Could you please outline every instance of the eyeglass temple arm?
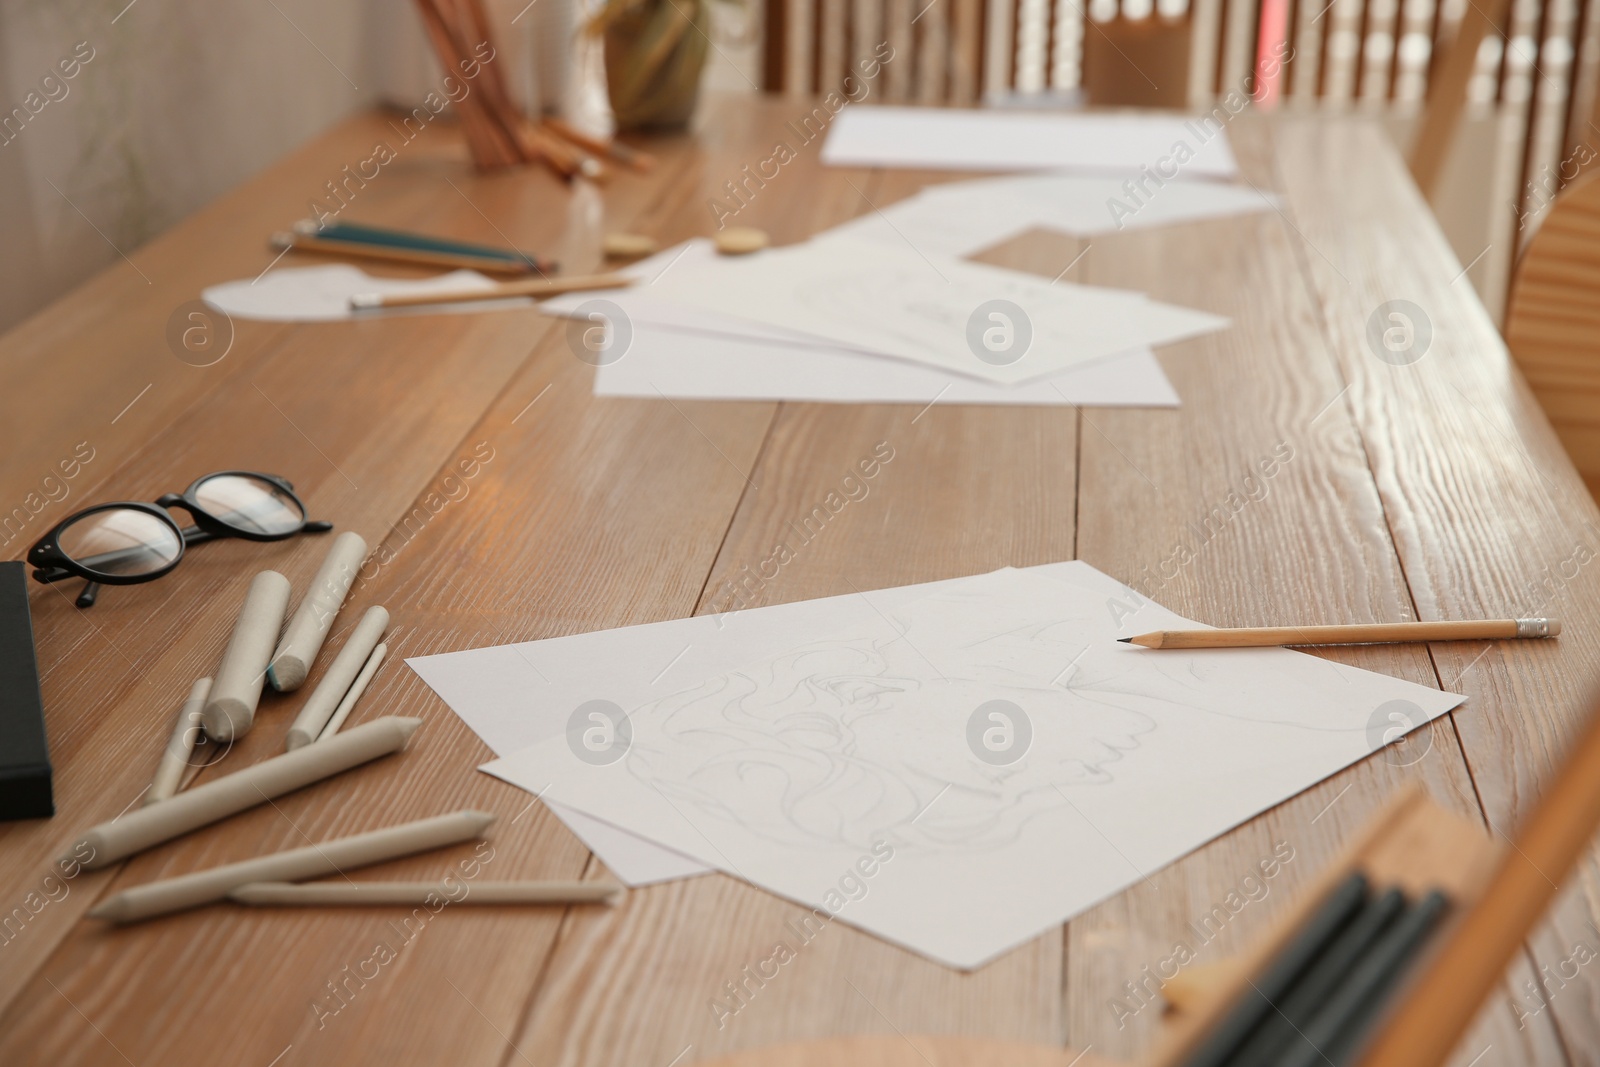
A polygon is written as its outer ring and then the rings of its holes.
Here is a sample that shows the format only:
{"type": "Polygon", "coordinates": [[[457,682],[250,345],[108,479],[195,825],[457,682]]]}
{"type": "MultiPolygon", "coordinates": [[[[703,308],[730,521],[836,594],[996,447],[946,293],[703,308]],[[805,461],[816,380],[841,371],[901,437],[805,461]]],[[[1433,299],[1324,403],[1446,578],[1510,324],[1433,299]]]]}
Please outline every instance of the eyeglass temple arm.
{"type": "MultiPolygon", "coordinates": [[[[100,583],[91,580],[87,582],[74,602],[79,609],[94,606],[101,587],[100,583]]],[[[34,579],[46,584],[57,582],[74,577],[73,573],[64,569],[56,568],[46,569],[40,568],[33,572],[34,579]]]]}

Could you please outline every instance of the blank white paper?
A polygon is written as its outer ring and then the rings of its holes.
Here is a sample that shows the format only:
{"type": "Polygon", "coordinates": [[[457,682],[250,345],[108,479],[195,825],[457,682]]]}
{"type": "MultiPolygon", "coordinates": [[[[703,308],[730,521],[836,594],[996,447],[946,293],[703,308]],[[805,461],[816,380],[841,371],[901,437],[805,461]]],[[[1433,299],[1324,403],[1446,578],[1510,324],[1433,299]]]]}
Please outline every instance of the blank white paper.
{"type": "Polygon", "coordinates": [[[579,811],[547,800],[547,806],[594,854],[619,881],[631,888],[697,876],[711,872],[711,868],[688,857],[579,811]]]}
{"type": "Polygon", "coordinates": [[[399,315],[476,313],[530,305],[530,299],[518,298],[405,308],[351,310],[349,303],[351,296],[370,293],[389,295],[482,291],[499,284],[477,271],[460,270],[430,278],[414,280],[376,277],[346,263],[321,266],[271,269],[255,279],[226,282],[204,289],[201,297],[213,308],[235,318],[281,321],[333,321],[356,318],[361,319],[399,315]]]}
{"type": "Polygon", "coordinates": [[[1048,406],[1100,406],[1169,408],[1180,406],[1178,395],[1153,352],[1144,348],[1071,368],[1045,379],[1006,387],[897,360],[879,358],[837,349],[740,339],[724,335],[636,325],[631,347],[622,359],[597,368],[594,395],[659,398],[796,401],[834,403],[968,404],[1048,406]]]}
{"type": "Polygon", "coordinates": [[[910,601],[893,591],[867,595],[871,610],[827,635],[797,625],[784,650],[630,708],[631,743],[622,757],[602,766],[578,760],[565,737],[547,739],[484,767],[487,772],[675,849],[735,876],[953,967],[974,968],[1049,929],[1392,741],[1395,707],[1412,727],[1456,707],[1461,697],[1283,649],[1153,651],[1116,643],[1119,635],[1194,625],[1080,563],[998,573],[951,583],[910,601]],[[1025,728],[1029,741],[1009,764],[981,757],[1004,724],[980,713],[1006,701],[1012,744],[1025,728]]]}
{"type": "Polygon", "coordinates": [[[1077,113],[850,105],[833,120],[820,156],[825,164],[840,166],[1010,171],[1057,170],[1136,172],[1145,166],[1191,177],[1228,178],[1238,173],[1225,131],[1213,120],[1138,113],[1077,113]],[[1176,157],[1193,155],[1175,169],[1176,157]]]}
{"type": "Polygon", "coordinates": [[[926,254],[965,257],[1037,228],[1076,237],[1090,237],[1126,230],[1144,229],[1273,210],[1278,200],[1249,186],[1203,181],[1173,181],[1141,191],[1124,178],[1075,175],[1028,175],[951,182],[930,186],[915,195],[877,209],[816,236],[815,241],[840,236],[909,246],[926,254]]]}

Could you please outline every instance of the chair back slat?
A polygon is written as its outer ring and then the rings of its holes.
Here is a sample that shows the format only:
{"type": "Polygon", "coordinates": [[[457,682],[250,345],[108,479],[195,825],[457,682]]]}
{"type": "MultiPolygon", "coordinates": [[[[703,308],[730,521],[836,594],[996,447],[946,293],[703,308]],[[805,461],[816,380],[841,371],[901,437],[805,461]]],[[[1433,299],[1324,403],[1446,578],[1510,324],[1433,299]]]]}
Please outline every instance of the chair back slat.
{"type": "Polygon", "coordinates": [[[954,0],[951,49],[950,94],[952,103],[966,107],[977,102],[981,75],[983,14],[983,0],[954,0]]]}
{"type": "Polygon", "coordinates": [[[895,54],[865,90],[875,102],[968,105],[1050,95],[1097,104],[1133,104],[1211,111],[1226,94],[1257,92],[1268,61],[1280,67],[1263,100],[1297,109],[1352,110],[1418,120],[1412,140],[1413,171],[1423,189],[1433,191],[1462,118],[1494,120],[1502,142],[1519,146],[1497,183],[1515,189],[1512,225],[1522,242],[1532,234],[1555,194],[1600,155],[1600,0],[766,0],[766,23],[781,39],[766,48],[765,86],[804,96],[838,90],[887,44],[895,54]],[[1174,39],[1187,53],[1187,69],[1173,62],[1174,39]]]}
{"type": "Polygon", "coordinates": [[[851,0],[819,0],[821,20],[818,41],[818,91],[824,93],[838,91],[842,85],[846,67],[847,5],[851,0]]]}
{"type": "Polygon", "coordinates": [[[1518,264],[1508,300],[1504,333],[1510,351],[1573,461],[1593,493],[1600,489],[1600,181],[1592,176],[1566,189],[1555,201],[1536,236],[1530,239],[1518,264]]]}
{"type": "Polygon", "coordinates": [[[988,0],[984,25],[984,44],[982,74],[983,95],[987,98],[997,98],[1009,91],[1014,82],[1014,50],[1016,13],[1015,0],[988,0]]]}
{"type": "Polygon", "coordinates": [[[816,50],[814,36],[815,0],[782,0],[777,7],[778,18],[770,18],[773,9],[769,8],[769,24],[782,24],[785,32],[784,67],[777,78],[768,77],[763,80],[770,88],[781,89],[795,95],[809,95],[815,91],[813,76],[816,50]]]}

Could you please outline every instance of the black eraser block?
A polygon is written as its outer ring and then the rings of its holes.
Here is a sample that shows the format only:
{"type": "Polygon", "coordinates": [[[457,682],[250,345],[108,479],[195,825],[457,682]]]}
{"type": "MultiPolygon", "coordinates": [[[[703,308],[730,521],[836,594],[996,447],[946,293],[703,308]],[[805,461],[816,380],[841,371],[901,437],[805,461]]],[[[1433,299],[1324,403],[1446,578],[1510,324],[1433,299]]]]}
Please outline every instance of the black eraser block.
{"type": "Polygon", "coordinates": [[[52,789],[52,779],[26,582],[26,565],[21,561],[0,562],[0,821],[47,817],[55,814],[52,789]]]}

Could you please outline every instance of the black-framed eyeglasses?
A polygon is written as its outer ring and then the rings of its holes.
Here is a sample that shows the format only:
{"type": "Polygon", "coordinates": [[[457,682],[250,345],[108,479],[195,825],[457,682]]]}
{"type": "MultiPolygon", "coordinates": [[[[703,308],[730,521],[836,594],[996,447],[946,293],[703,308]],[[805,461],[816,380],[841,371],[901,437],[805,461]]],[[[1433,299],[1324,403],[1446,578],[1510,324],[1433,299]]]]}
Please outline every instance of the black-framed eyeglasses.
{"type": "Polygon", "coordinates": [[[274,475],[242,470],[226,470],[204,475],[180,494],[165,494],[152,504],[136,501],[106,503],[80,510],[56,525],[31,547],[26,557],[36,580],[49,584],[76,576],[88,582],[75,602],[80,609],[94,605],[101,585],[130,585],[154,580],[167,574],[181,562],[187,545],[231,536],[256,541],[278,541],[302,532],[322,533],[334,528],[331,522],[306,520],[306,509],[288,480],[274,475]],[[194,524],[183,528],[167,513],[169,507],[187,510],[194,524]]]}

